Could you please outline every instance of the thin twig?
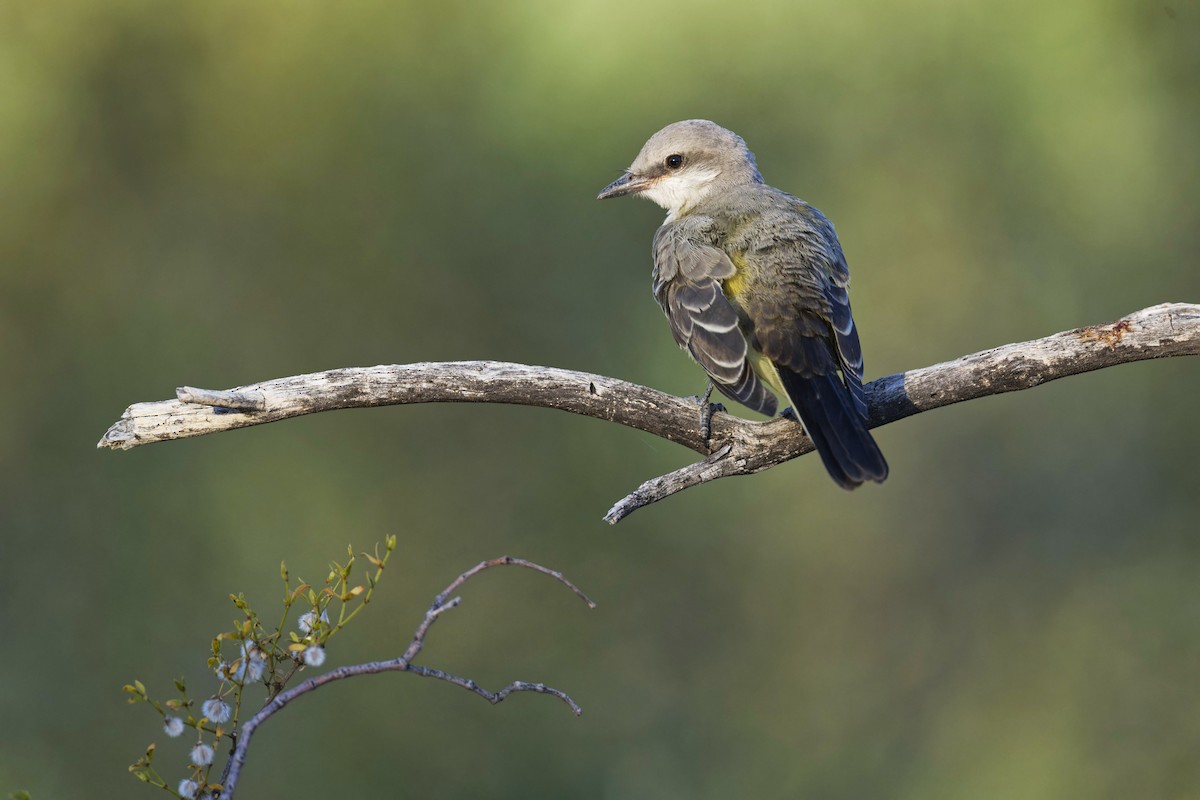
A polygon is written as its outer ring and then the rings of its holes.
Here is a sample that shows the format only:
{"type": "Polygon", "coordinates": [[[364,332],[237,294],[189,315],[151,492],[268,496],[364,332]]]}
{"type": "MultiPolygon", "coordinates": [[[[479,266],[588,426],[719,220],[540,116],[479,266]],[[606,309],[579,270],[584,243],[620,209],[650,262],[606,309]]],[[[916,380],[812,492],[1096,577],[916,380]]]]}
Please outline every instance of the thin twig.
{"type": "Polygon", "coordinates": [[[508,686],[496,692],[490,692],[482,688],[473,680],[459,677],[440,670],[416,665],[409,665],[407,671],[425,677],[434,678],[452,683],[480,695],[494,705],[501,702],[512,693],[527,691],[551,695],[560,699],[569,706],[576,716],[582,715],[582,709],[564,692],[541,683],[532,683],[521,681],[515,681],[508,686]]]}
{"type": "Polygon", "coordinates": [[[581,707],[565,692],[541,683],[516,681],[495,692],[488,691],[470,679],[457,676],[444,671],[411,663],[422,648],[429,629],[442,613],[459,605],[461,598],[446,599],[458,588],[473,577],[490,568],[509,565],[525,567],[550,576],[579,596],[590,607],[595,609],[595,603],[560,573],[530,561],[510,556],[504,556],[482,562],[461,574],[440,593],[426,612],[403,656],[393,659],[339,667],[307,680],[273,697],[252,717],[241,726],[233,751],[223,773],[220,800],[232,800],[253,735],[260,725],[295,699],[329,683],[352,677],[387,672],[405,672],[449,682],[479,695],[495,705],[514,693],[529,692],[551,695],[563,701],[577,717],[583,713],[581,707]]]}
{"type": "MultiPolygon", "coordinates": [[[[604,518],[613,524],[633,511],[687,488],[726,476],[756,473],[812,451],[813,445],[798,424],[783,418],[758,423],[719,413],[712,418],[711,439],[701,432],[694,401],[609,377],[552,368],[482,361],[414,364],[343,369],[277,379],[221,392],[189,389],[177,399],[131,405],[99,442],[99,448],[128,449],[147,443],[198,436],[333,409],[433,402],[483,402],[543,406],[612,421],[679,443],[705,456],[705,460],[646,482],[612,508],[604,518]],[[261,399],[265,410],[248,413],[229,409],[261,399]]],[[[866,386],[871,428],[926,411],[979,397],[1026,389],[1059,378],[1139,360],[1200,354],[1200,305],[1173,303],[1146,308],[1110,324],[1085,327],[1026,342],[1005,345],[948,362],[881,378],[866,386]]]]}
{"type": "Polygon", "coordinates": [[[411,643],[400,660],[411,663],[420,652],[427,632],[442,612],[457,604],[453,601],[447,602],[447,598],[467,581],[485,570],[499,566],[519,566],[539,572],[553,578],[573,592],[591,608],[595,608],[596,604],[575,585],[560,573],[530,561],[512,556],[503,556],[498,558],[481,562],[459,576],[438,595],[415,632],[411,643]]]}

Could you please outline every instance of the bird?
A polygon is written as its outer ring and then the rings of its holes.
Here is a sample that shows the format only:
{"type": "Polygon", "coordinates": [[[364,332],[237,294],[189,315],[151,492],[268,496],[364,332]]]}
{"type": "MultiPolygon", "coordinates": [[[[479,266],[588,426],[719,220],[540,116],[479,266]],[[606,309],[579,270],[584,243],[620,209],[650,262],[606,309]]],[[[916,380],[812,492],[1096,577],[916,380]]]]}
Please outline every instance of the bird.
{"type": "Polygon", "coordinates": [[[889,467],[867,427],[862,352],[848,297],[849,269],[834,227],[817,208],[764,182],[754,155],[740,136],[709,120],[695,119],[672,123],[651,136],[627,170],[598,194],[597,199],[640,194],[668,211],[653,239],[653,294],[668,319],[673,337],[705,370],[711,382],[701,404],[706,411],[712,387],[753,411],[774,417],[779,403],[769,387],[791,402],[791,414],[807,432],[834,482],[848,490],[869,481],[884,482],[889,467]]]}

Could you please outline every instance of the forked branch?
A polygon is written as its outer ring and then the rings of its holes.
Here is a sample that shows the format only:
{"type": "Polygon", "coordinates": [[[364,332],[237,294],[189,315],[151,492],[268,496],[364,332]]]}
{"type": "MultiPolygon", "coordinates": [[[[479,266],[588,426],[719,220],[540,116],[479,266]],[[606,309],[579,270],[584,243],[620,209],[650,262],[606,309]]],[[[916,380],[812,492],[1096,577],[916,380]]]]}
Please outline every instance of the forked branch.
{"type": "MultiPolygon", "coordinates": [[[[705,440],[699,428],[696,401],[612,378],[567,370],[499,362],[481,361],[413,364],[341,369],[276,379],[224,391],[179,388],[176,399],[131,405],[99,442],[98,448],[127,449],[153,442],[192,437],[333,409],[435,402],[483,402],[543,406],[603,419],[642,430],[685,446],[705,456],[703,460],[643,484],[608,511],[605,520],[614,524],[635,510],[694,485],[729,476],[756,473],[814,450],[800,426],[784,418],[756,423],[720,413],[713,418],[711,439],[705,440]]],[[[1089,326],[1030,341],[1005,345],[947,362],[878,379],[866,386],[872,428],[922,412],[974,398],[1031,388],[1051,380],[1129,362],[1165,357],[1200,354],[1200,305],[1175,303],[1146,308],[1110,324],[1089,326]]]]}

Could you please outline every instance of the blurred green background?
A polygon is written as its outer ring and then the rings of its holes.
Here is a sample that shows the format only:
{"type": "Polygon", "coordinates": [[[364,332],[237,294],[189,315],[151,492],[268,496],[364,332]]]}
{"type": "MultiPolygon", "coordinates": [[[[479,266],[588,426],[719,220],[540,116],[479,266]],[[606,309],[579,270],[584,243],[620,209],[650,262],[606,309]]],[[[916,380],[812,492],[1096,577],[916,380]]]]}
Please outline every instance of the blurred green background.
{"type": "Polygon", "coordinates": [[[32,1],[0,3],[0,561],[1,565],[0,790],[27,789],[42,798],[149,796],[124,770],[154,740],[164,776],[182,778],[186,743],[166,739],[149,709],[127,708],[119,686],[137,676],[162,696],[181,673],[203,692],[208,639],[234,617],[225,594],[242,590],[264,610],[278,602],[277,562],[318,581],[328,560],[396,533],[401,545],[376,604],[330,648],[330,666],[397,655],[435,592],[479,559],[512,552],[563,570],[601,603],[591,612],[541,575],[492,571],[465,588],[463,605],[434,630],[422,661],[497,687],[513,679],[543,680],[570,691],[586,711],[576,720],[554,699],[521,694],[496,709],[457,688],[400,674],[345,683],[307,697],[261,729],[241,786],[244,797],[921,798],[1200,797],[1199,361],[1134,364],[919,416],[877,432],[893,477],[851,495],[836,488],[815,458],[691,490],[608,528],[599,517],[640,481],[688,462],[689,451],[609,424],[541,409],[474,406],[404,407],[334,413],[116,454],[93,445],[129,402],[169,398],[181,383],[216,388],[341,366],[451,359],[501,359],[599,372],[689,395],[703,376],[674,346],[649,290],[649,240],[663,213],[646,202],[592,200],[661,125],[691,116],[712,118],[746,137],[769,181],[818,205],[836,222],[855,276],[853,299],[871,378],[1122,315],[1161,301],[1200,301],[1200,9],[1193,1],[812,2],[180,3],[32,1]]]}

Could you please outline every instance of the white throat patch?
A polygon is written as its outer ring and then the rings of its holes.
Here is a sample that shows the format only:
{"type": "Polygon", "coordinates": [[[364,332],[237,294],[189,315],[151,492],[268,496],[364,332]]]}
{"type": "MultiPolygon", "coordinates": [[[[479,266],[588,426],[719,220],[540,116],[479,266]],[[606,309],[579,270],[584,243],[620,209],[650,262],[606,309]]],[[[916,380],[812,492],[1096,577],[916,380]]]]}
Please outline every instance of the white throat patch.
{"type": "Polygon", "coordinates": [[[685,170],[678,174],[667,175],[660,178],[649,188],[644,191],[643,195],[668,211],[667,221],[673,220],[684,210],[694,205],[704,198],[710,190],[712,182],[720,173],[718,169],[692,169],[685,170]]]}

